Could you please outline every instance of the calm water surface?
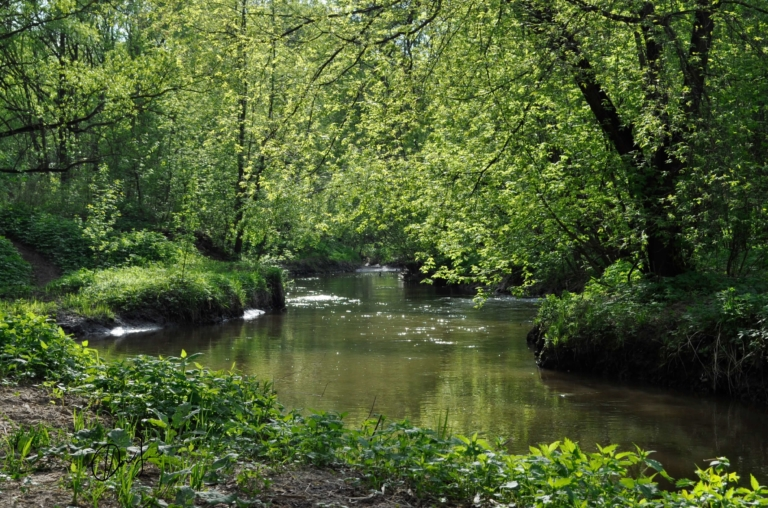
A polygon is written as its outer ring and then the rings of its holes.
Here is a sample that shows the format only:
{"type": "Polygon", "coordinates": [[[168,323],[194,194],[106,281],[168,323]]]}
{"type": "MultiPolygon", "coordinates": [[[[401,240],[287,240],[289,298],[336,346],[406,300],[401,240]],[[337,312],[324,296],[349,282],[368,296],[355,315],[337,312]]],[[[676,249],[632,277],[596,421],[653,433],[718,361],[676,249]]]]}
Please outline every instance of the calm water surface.
{"type": "Polygon", "coordinates": [[[470,298],[458,297],[430,286],[404,284],[394,273],[361,273],[350,275],[296,280],[289,293],[286,312],[262,315],[255,319],[195,328],[176,328],[106,340],[94,345],[111,358],[142,353],[177,355],[183,347],[188,353],[203,352],[200,362],[212,368],[236,367],[273,382],[283,404],[290,408],[335,410],[348,413],[347,420],[355,424],[372,413],[383,413],[391,419],[407,418],[419,425],[434,426],[448,414],[449,426],[454,433],[480,432],[492,437],[505,436],[512,452],[527,452],[528,445],[570,437],[589,449],[614,442],[630,448],[633,443],[651,450],[673,476],[692,476],[696,464],[704,466],[709,458],[726,455],[741,474],[753,473],[762,483],[768,482],[768,432],[763,424],[767,412],[724,400],[697,397],[650,388],[626,386],[597,379],[537,369],[525,338],[536,312],[536,302],[509,298],[491,299],[479,310],[470,298]]]}

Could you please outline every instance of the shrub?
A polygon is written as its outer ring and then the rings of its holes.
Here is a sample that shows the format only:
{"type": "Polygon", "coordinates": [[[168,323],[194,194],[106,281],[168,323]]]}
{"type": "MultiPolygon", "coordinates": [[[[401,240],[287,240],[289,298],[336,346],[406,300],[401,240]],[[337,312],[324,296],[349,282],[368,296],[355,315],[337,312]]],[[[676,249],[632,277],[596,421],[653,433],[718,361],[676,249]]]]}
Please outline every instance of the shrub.
{"type": "Polygon", "coordinates": [[[108,238],[105,250],[99,254],[99,266],[145,266],[153,262],[166,263],[174,261],[179,255],[180,247],[176,244],[170,241],[160,233],[141,230],[114,234],[108,238]]]}
{"type": "Polygon", "coordinates": [[[14,238],[29,245],[47,257],[64,271],[75,270],[82,267],[89,267],[94,265],[90,243],[83,234],[82,225],[76,221],[55,216],[43,212],[39,212],[23,207],[10,207],[0,208],[0,234],[14,238]]]}
{"type": "Polygon", "coordinates": [[[768,295],[765,291],[765,281],[757,278],[735,279],[709,274],[688,273],[674,278],[658,280],[626,279],[627,271],[617,267],[600,279],[591,281],[580,295],[565,293],[560,297],[549,295],[540,309],[532,339],[536,339],[538,360],[541,366],[644,379],[661,384],[673,384],[699,390],[728,393],[750,399],[765,400],[765,384],[762,380],[768,354],[768,295]]]}
{"type": "Polygon", "coordinates": [[[82,376],[88,368],[97,363],[95,352],[75,343],[55,324],[43,317],[32,313],[20,314],[6,314],[0,311],[0,377],[6,377],[17,380],[31,379],[38,380],[49,380],[66,383],[70,383],[82,376]]]}
{"type": "Polygon", "coordinates": [[[125,232],[113,231],[105,239],[104,244],[97,247],[85,233],[80,219],[67,219],[24,207],[9,206],[0,209],[0,235],[9,236],[29,245],[47,257],[65,272],[86,268],[121,266],[143,266],[155,262],[166,263],[174,261],[179,254],[180,247],[159,233],[145,230],[125,232]]]}
{"type": "Polygon", "coordinates": [[[13,296],[19,296],[29,292],[32,281],[32,268],[18,253],[11,242],[0,235],[0,297],[13,296]]]}

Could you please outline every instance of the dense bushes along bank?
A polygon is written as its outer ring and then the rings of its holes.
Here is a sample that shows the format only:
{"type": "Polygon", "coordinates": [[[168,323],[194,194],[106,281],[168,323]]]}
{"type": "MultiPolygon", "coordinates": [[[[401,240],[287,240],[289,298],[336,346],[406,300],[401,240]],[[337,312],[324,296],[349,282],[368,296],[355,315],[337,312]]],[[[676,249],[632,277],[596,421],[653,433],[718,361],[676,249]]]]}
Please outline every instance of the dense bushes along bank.
{"type": "Polygon", "coordinates": [[[433,430],[415,428],[407,422],[386,423],[383,417],[370,419],[359,430],[344,426],[343,415],[329,413],[302,414],[283,411],[269,385],[235,372],[210,372],[184,353],[178,358],[137,357],[104,364],[86,344],[78,345],[45,318],[30,314],[22,315],[0,314],[0,375],[4,383],[43,383],[60,399],[78,395],[89,402],[91,416],[100,411],[109,418],[87,417],[76,411],[74,433],[42,427],[16,426],[0,443],[0,492],[21,481],[39,467],[57,470],[75,505],[86,502],[91,506],[191,506],[196,502],[256,506],[268,487],[265,470],[289,464],[308,464],[319,467],[347,464],[360,474],[371,489],[409,488],[421,503],[514,503],[518,506],[751,506],[768,504],[768,490],[752,478],[750,488],[737,487],[738,475],[728,471],[727,459],[715,459],[707,470],[697,470],[697,481],[679,480],[675,491],[659,491],[655,482],[657,475],[667,477],[661,465],[641,450],[621,452],[611,445],[589,454],[569,440],[531,448],[530,455],[508,455],[501,446],[477,437],[449,436],[444,427],[433,430]],[[92,459],[109,443],[115,451],[114,474],[104,481],[100,462],[91,470],[92,459]],[[124,459],[141,451],[148,471],[139,478],[139,462],[124,459]],[[136,447],[141,437],[144,449],[136,447]]]}
{"type": "Polygon", "coordinates": [[[645,280],[627,264],[620,263],[609,268],[601,278],[590,282],[582,293],[547,297],[540,309],[534,330],[529,334],[529,340],[534,346],[539,365],[546,368],[586,372],[610,377],[636,380],[712,393],[719,393],[768,404],[768,283],[761,278],[738,279],[709,274],[689,273],[663,280],[645,280]]]}

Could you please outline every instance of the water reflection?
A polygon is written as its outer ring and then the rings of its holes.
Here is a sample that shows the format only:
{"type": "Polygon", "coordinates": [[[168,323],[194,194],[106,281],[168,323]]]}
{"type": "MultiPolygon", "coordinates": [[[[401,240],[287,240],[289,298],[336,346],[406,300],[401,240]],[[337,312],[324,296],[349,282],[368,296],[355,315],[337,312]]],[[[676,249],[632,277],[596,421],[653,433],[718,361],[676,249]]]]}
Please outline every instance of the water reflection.
{"type": "Polygon", "coordinates": [[[529,445],[569,437],[591,449],[594,443],[617,442],[628,448],[635,444],[654,451],[673,476],[692,476],[693,464],[705,466],[705,459],[726,454],[742,474],[752,473],[762,481],[768,481],[766,434],[761,424],[766,413],[735,403],[646,388],[631,387],[568,374],[537,370],[524,339],[536,312],[536,302],[506,298],[492,299],[481,309],[474,309],[472,299],[451,296],[439,288],[422,285],[406,285],[394,275],[373,273],[297,280],[289,295],[288,311],[206,327],[172,329],[106,340],[97,345],[105,355],[113,357],[142,353],[176,355],[182,350],[205,353],[199,361],[213,368],[230,368],[233,363],[245,371],[273,381],[283,403],[289,407],[345,411],[352,422],[360,421],[372,411],[392,418],[408,418],[419,424],[435,426],[447,411],[449,425],[454,432],[481,431],[489,435],[508,437],[510,450],[524,453],[529,445]]]}

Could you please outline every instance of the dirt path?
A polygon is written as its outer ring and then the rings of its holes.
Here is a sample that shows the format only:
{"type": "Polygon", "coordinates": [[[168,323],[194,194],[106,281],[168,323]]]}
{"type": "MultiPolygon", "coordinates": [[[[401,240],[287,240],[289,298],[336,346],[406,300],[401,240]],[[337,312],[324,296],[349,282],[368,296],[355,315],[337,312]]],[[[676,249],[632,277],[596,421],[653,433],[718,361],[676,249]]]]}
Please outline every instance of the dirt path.
{"type": "Polygon", "coordinates": [[[32,267],[33,271],[33,277],[35,285],[40,288],[44,287],[50,282],[58,278],[62,275],[60,270],[50,261],[33,249],[25,244],[19,242],[15,240],[11,240],[14,246],[24,260],[28,262],[32,267]]]}

